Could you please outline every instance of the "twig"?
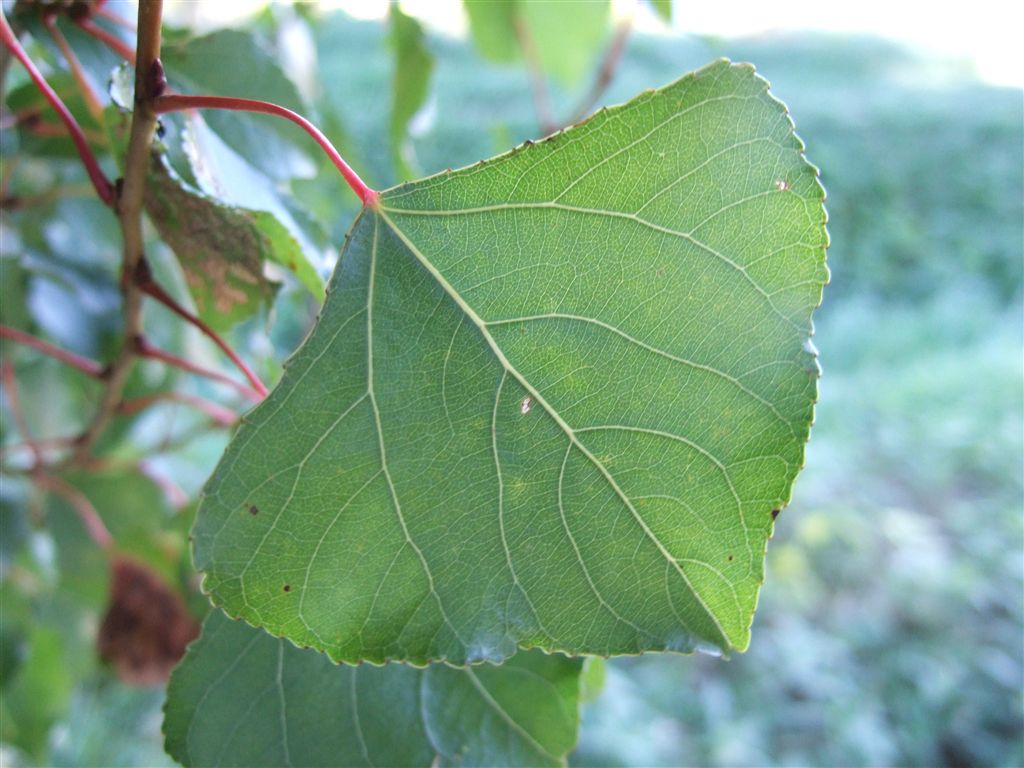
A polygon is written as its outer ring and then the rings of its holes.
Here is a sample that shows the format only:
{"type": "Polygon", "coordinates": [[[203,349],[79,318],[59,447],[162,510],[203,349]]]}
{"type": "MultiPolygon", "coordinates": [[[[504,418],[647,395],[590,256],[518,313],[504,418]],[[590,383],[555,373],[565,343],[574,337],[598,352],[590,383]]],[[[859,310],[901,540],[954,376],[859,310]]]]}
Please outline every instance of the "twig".
{"type": "Polygon", "coordinates": [[[544,135],[549,134],[557,130],[557,124],[554,117],[545,77],[536,46],[530,31],[521,17],[517,15],[514,22],[515,33],[526,63],[538,122],[544,135]]]}
{"type": "Polygon", "coordinates": [[[6,446],[0,447],[0,458],[6,458],[12,454],[24,450],[32,450],[33,446],[43,451],[62,449],[67,449],[73,446],[77,438],[73,436],[63,436],[65,437],[47,438],[35,440],[30,444],[26,442],[15,443],[6,446]]]}
{"type": "Polygon", "coordinates": [[[104,368],[99,363],[69,351],[61,349],[43,340],[24,332],[4,325],[0,325],[0,336],[32,348],[73,367],[94,378],[100,379],[104,378],[104,368]]]}
{"type": "Polygon", "coordinates": [[[223,426],[230,426],[234,424],[238,417],[233,411],[217,403],[198,396],[179,392],[165,392],[126,400],[119,405],[118,412],[127,415],[137,413],[159,402],[173,402],[188,405],[204,413],[223,426]]]}
{"type": "Polygon", "coordinates": [[[88,498],[77,489],[58,477],[41,472],[36,472],[33,477],[34,481],[40,488],[54,492],[64,497],[77,512],[91,539],[103,550],[110,551],[114,542],[113,538],[97,511],[88,498]]]}
{"type": "Polygon", "coordinates": [[[257,402],[261,401],[264,397],[259,392],[217,371],[211,370],[195,364],[188,360],[150,345],[143,336],[139,335],[135,338],[134,353],[141,357],[158,360],[188,372],[231,386],[248,398],[257,402]]]}
{"type": "MultiPolygon", "coordinates": [[[[123,237],[122,275],[134,275],[143,254],[142,209],[151,142],[156,128],[157,117],[151,106],[153,99],[161,94],[166,85],[159,59],[161,38],[162,0],[143,0],[138,7],[138,34],[135,79],[135,96],[129,142],[124,165],[124,175],[116,206],[123,237]]],[[[116,412],[123,390],[137,353],[136,340],[141,338],[141,318],[142,292],[134,281],[124,281],[123,322],[124,341],[118,356],[110,366],[105,390],[95,416],[80,438],[75,460],[87,459],[91,447],[116,412]]]]}
{"type": "Polygon", "coordinates": [[[300,126],[314,139],[339,171],[349,186],[366,206],[373,206],[377,204],[378,193],[366,185],[354,170],[348,165],[334,146],[320,130],[305,118],[289,109],[273,103],[244,98],[198,95],[169,94],[159,97],[153,104],[154,111],[160,114],[191,109],[211,108],[264,113],[282,117],[300,126]]]}
{"type": "MultiPolygon", "coordinates": [[[[68,130],[89,176],[98,194],[105,204],[114,205],[114,188],[104,174],[91,150],[80,126],[66,106],[35,66],[16,38],[1,8],[0,10],[0,39],[3,43],[27,70],[31,78],[44,97],[58,114],[68,130]]],[[[140,6],[140,15],[147,4],[143,2],[140,6]]]]}
{"type": "Polygon", "coordinates": [[[59,48],[73,75],[85,100],[87,106],[93,116],[99,118],[103,110],[102,103],[79,60],[65,37],[56,25],[56,16],[52,14],[43,14],[43,21],[49,34],[59,48]]]}
{"type": "Polygon", "coordinates": [[[43,465],[43,457],[40,447],[35,441],[30,430],[24,413],[22,409],[13,367],[9,360],[5,360],[0,366],[0,378],[7,393],[7,402],[19,432],[25,445],[27,445],[33,456],[33,467],[37,468],[43,465]]]}
{"type": "Polygon", "coordinates": [[[115,53],[130,63],[134,64],[136,56],[135,51],[130,48],[127,44],[111,33],[96,24],[88,18],[76,18],[75,23],[85,32],[105,44],[115,53]]]}
{"type": "Polygon", "coordinates": [[[259,378],[228,344],[221,336],[202,320],[185,309],[177,302],[153,279],[147,263],[143,258],[139,263],[135,279],[142,291],[197,328],[224,352],[251,384],[254,390],[265,398],[269,391],[259,378]]]}
{"type": "Polygon", "coordinates": [[[628,17],[620,22],[598,70],[597,76],[591,89],[571,117],[567,124],[577,123],[588,115],[598,103],[603,93],[611,83],[626,46],[632,27],[632,18],[628,17]]]}

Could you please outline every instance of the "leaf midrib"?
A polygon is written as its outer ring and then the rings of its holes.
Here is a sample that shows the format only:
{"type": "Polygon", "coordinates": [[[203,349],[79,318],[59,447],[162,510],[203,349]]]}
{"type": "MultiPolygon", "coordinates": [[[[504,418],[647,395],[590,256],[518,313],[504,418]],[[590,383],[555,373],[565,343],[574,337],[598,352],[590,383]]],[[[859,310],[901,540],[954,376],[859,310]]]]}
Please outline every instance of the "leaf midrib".
{"type": "MultiPolygon", "coordinates": [[[[736,645],[677,561],[650,528],[604,464],[579,440],[575,431],[529,381],[508,359],[490,332],[486,322],[477,314],[432,262],[388,215],[386,207],[380,206],[374,210],[470,321],[474,324],[505,371],[511,374],[555,422],[570,441],[595,467],[629,511],[647,537],[681,578],[726,643],[736,645]]],[[[745,537],[750,538],[747,526],[740,508],[739,513],[745,537]]],[[[669,605],[675,614],[675,608],[670,598],[669,605]]],[[[685,627],[686,622],[676,614],[685,627]]]]}

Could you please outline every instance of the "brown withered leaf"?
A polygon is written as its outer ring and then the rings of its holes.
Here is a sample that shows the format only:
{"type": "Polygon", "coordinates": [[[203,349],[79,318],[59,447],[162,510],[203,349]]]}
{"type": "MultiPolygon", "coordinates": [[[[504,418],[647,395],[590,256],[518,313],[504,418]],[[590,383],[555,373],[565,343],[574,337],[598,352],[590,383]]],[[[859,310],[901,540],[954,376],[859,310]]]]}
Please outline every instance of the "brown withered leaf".
{"type": "Polygon", "coordinates": [[[101,625],[97,644],[100,658],[113,665],[121,681],[135,685],[155,685],[164,683],[192,640],[198,635],[199,625],[188,612],[180,595],[169,587],[149,568],[134,560],[119,556],[112,563],[110,601],[101,625]]]}

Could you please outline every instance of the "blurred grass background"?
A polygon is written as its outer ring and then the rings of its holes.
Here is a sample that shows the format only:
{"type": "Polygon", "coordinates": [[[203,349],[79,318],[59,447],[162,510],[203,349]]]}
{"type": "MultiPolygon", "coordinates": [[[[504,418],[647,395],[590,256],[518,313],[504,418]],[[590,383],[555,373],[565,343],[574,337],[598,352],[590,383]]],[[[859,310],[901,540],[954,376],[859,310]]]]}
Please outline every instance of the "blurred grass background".
{"type": "MultiPolygon", "coordinates": [[[[1024,170],[1024,111],[1020,89],[985,86],[962,64],[919,57],[889,42],[863,37],[804,34],[740,40],[632,37],[604,103],[622,102],[645,88],[660,86],[720,55],[753,62],[787,104],[829,193],[832,280],[815,323],[824,372],[816,425],[792,504],[779,518],[750,650],[730,660],[665,655],[612,660],[602,696],[586,706],[576,765],[1024,765],[1024,384],[1022,380],[1024,170]]],[[[430,108],[416,123],[415,159],[424,174],[468,164],[539,134],[525,69],[485,64],[467,42],[432,36],[428,44],[437,57],[430,108]]],[[[337,14],[311,24],[324,91],[316,99],[321,122],[346,137],[344,150],[378,189],[395,181],[386,139],[390,105],[385,93],[392,65],[383,26],[337,14]]],[[[70,716],[53,732],[50,759],[54,765],[166,765],[159,737],[159,693],[132,691],[108,680],[75,692],[70,716]]],[[[339,245],[356,206],[334,176],[294,184],[339,245]]],[[[305,321],[303,303],[279,301],[279,326],[300,333],[305,321]]],[[[568,113],[580,95],[554,90],[559,114],[568,113]]]]}

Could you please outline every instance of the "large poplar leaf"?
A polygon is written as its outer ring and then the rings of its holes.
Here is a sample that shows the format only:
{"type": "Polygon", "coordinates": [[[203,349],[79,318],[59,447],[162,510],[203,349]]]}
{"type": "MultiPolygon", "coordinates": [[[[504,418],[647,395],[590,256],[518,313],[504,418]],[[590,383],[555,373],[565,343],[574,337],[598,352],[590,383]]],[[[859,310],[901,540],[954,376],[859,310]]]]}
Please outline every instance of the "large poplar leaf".
{"type": "Polygon", "coordinates": [[[201,636],[172,675],[165,712],[166,751],[185,766],[312,766],[559,765],[574,746],[577,738],[579,674],[583,661],[534,651],[520,653],[499,667],[489,665],[458,670],[440,664],[421,670],[400,664],[350,667],[333,665],[323,654],[301,649],[214,611],[207,619],[201,636]]]}
{"type": "Polygon", "coordinates": [[[518,645],[585,655],[746,648],[774,515],[788,500],[811,424],[818,372],[809,321],[826,281],[824,195],[785,110],[751,68],[722,61],[545,140],[482,164],[389,190],[354,223],[318,323],[270,397],[247,417],[207,487],[194,532],[195,559],[214,602],[235,615],[343,659],[471,662],[510,656],[518,645]]]}

